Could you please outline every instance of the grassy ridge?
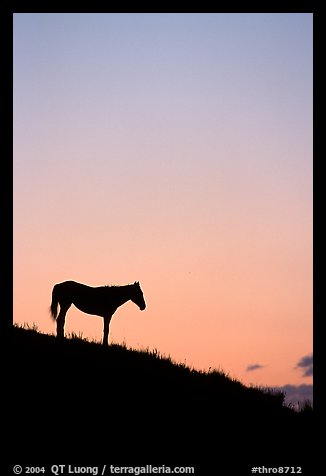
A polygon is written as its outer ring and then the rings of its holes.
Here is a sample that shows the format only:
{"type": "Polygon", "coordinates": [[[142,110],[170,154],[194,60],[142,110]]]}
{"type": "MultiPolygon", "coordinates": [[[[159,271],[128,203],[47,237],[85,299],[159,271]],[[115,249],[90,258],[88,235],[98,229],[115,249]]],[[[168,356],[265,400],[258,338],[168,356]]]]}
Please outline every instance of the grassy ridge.
{"type": "MultiPolygon", "coordinates": [[[[175,456],[192,460],[202,465],[218,452],[220,461],[227,459],[231,449],[238,455],[242,452],[241,465],[248,454],[248,445],[255,450],[256,456],[268,458],[271,454],[271,447],[278,458],[295,459],[299,449],[294,443],[299,433],[304,435],[311,430],[312,414],[308,412],[297,413],[283,405],[284,394],[266,389],[250,388],[220,372],[199,372],[161,356],[155,351],[136,351],[114,344],[107,348],[76,338],[59,341],[53,336],[40,334],[33,330],[14,328],[6,346],[6,357],[10,363],[10,370],[5,377],[9,391],[14,426],[20,429],[11,434],[12,444],[28,455],[40,450],[43,455],[62,454],[72,455],[73,447],[78,449],[76,455],[96,454],[98,458],[109,455],[113,458],[124,457],[124,464],[130,458],[147,458],[147,464],[155,456],[164,460],[175,456]]],[[[301,461],[293,461],[297,466],[301,461]]]]}

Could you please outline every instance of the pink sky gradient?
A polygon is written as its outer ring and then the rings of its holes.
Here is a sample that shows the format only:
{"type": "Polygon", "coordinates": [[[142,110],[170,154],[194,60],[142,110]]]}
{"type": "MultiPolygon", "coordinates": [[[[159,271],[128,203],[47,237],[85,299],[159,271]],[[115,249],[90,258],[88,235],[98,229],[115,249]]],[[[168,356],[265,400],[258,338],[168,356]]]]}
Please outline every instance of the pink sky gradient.
{"type": "MultiPolygon", "coordinates": [[[[52,333],[56,330],[48,312],[53,284],[69,279],[92,285],[141,283],[148,308],[142,313],[130,302],[118,310],[111,323],[111,341],[136,348],[154,349],[197,368],[219,368],[246,383],[269,385],[312,383],[295,365],[312,350],[312,14],[14,14],[14,322],[36,323],[40,331],[52,333]],[[248,373],[247,366],[259,363],[263,367],[248,373]]],[[[67,315],[66,332],[75,332],[100,341],[102,334],[102,319],[71,308],[67,315]]]]}

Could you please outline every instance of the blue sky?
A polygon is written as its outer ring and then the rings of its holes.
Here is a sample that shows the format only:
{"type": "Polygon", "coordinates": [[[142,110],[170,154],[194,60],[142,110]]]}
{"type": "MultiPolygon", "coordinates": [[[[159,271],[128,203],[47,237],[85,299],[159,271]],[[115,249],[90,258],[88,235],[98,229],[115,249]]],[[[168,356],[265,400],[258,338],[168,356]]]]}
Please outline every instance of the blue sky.
{"type": "MultiPolygon", "coordinates": [[[[15,321],[35,321],[43,331],[53,332],[47,312],[52,285],[68,278],[94,285],[141,281],[149,306],[142,317],[132,307],[120,312],[111,331],[115,341],[156,348],[199,368],[220,367],[248,383],[275,385],[300,384],[303,378],[293,366],[312,350],[312,63],[312,14],[14,14],[14,261],[15,321]],[[262,366],[254,372],[245,371],[250,364],[262,366]]],[[[102,330],[100,321],[88,319],[71,309],[66,329],[100,339],[102,330]]]]}

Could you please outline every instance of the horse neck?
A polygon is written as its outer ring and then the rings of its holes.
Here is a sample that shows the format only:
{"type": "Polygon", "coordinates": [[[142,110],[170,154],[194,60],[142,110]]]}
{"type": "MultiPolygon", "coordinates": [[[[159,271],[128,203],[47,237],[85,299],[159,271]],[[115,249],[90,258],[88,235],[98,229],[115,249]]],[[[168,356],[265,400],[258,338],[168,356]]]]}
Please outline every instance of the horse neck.
{"type": "Polygon", "coordinates": [[[126,285],[124,286],[120,286],[116,287],[116,298],[119,306],[130,300],[131,300],[131,294],[132,296],[131,289],[131,285],[126,285]]]}

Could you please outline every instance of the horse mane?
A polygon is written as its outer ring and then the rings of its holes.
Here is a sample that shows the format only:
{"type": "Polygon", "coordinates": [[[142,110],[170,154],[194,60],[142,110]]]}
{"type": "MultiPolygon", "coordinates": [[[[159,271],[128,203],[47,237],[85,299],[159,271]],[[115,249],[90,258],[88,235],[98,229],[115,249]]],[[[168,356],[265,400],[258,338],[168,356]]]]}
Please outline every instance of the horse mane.
{"type": "Polygon", "coordinates": [[[106,285],[102,286],[98,286],[103,289],[115,291],[115,290],[119,290],[126,287],[126,286],[130,286],[128,285],[106,285]]]}
{"type": "Polygon", "coordinates": [[[115,285],[117,284],[105,285],[101,287],[110,288],[119,288],[128,286],[132,286],[134,284],[132,283],[128,283],[130,284],[122,285],[115,285]]]}
{"type": "Polygon", "coordinates": [[[123,287],[121,285],[117,285],[113,284],[115,285],[105,285],[102,287],[109,288],[116,288],[123,287]]]}

